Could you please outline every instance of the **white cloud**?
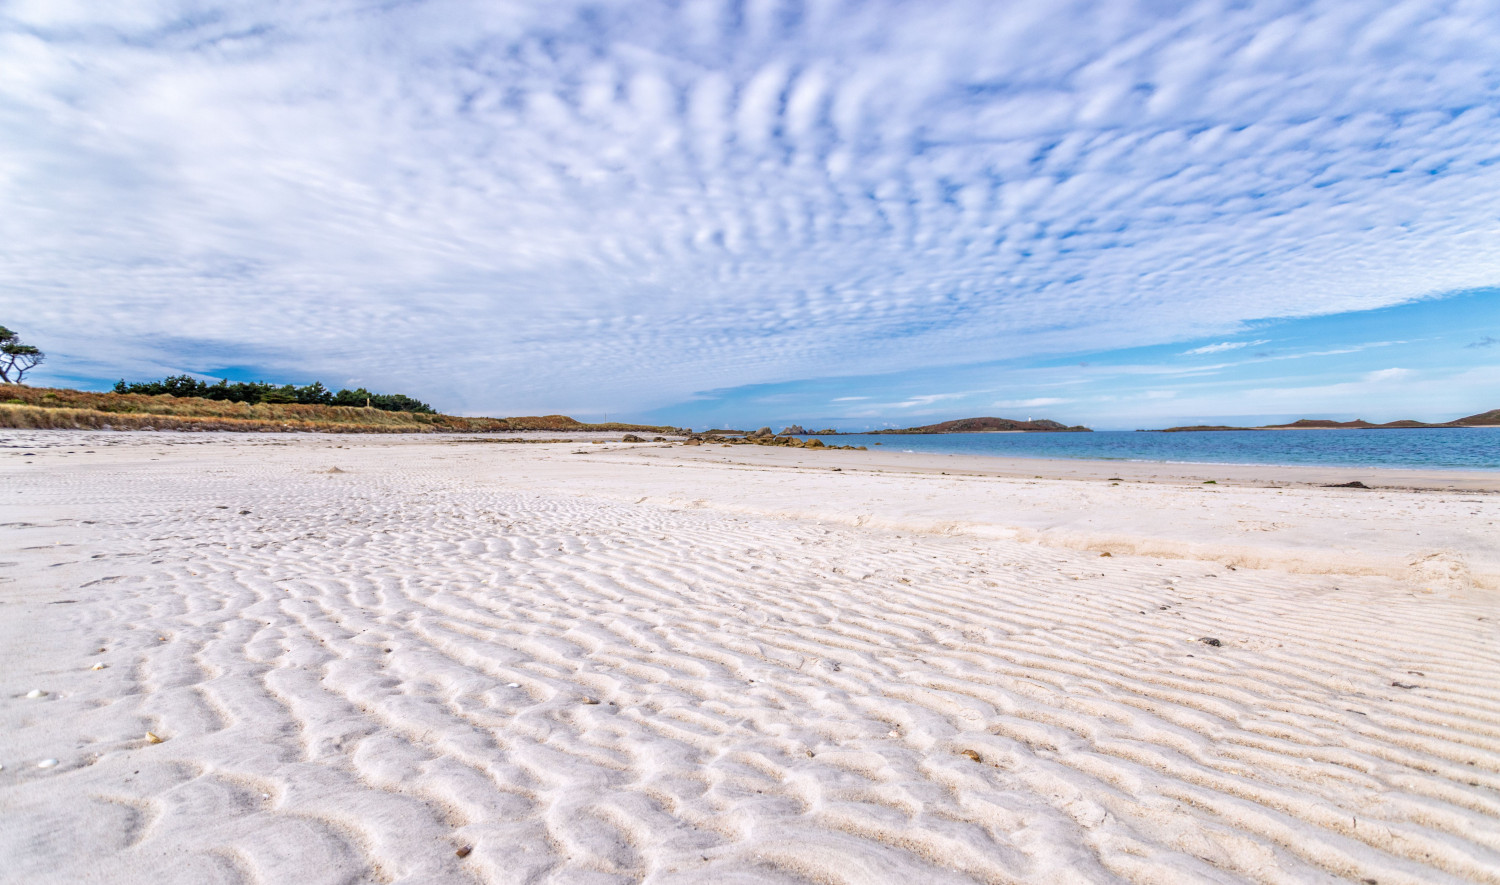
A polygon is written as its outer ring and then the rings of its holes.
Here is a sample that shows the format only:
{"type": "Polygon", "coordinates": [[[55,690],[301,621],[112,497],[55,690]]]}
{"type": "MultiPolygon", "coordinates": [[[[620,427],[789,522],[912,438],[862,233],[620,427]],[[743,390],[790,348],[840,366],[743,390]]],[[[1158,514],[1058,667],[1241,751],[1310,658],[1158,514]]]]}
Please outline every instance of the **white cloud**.
{"type": "Polygon", "coordinates": [[[942,394],[917,395],[909,397],[903,401],[889,405],[891,408],[902,409],[909,409],[930,406],[940,402],[949,401],[962,398],[968,395],[964,393],[948,393],[942,394]]]}
{"type": "Polygon", "coordinates": [[[1092,1],[997,6],[982,0],[809,4],[800,17],[724,2],[499,4],[469,0],[392,4],[142,0],[99,5],[58,1],[0,5],[0,304],[7,323],[50,351],[49,370],[90,370],[104,378],[245,364],[290,381],[354,376],[458,410],[516,414],[537,409],[625,413],[726,386],[970,363],[1036,354],[1204,339],[1253,320],[1374,308],[1430,293],[1492,284],[1500,256],[1500,166],[1489,162],[1500,135],[1500,20],[1482,5],[1405,4],[1396,29],[1380,3],[1312,5],[1216,0],[1181,8],[1092,1]]]}
{"type": "Polygon", "coordinates": [[[1001,409],[1012,408],[1030,408],[1061,404],[1072,402],[1070,399],[1053,397],[1038,397],[1016,401],[1003,401],[994,403],[992,407],[1001,409]]]}
{"type": "Polygon", "coordinates": [[[1270,340],[1262,340],[1239,342],[1223,342],[1204,346],[1185,351],[1183,355],[1199,355],[1216,353],[1267,344],[1270,340]]]}
{"type": "Polygon", "coordinates": [[[1410,370],[1403,368],[1388,368],[1371,372],[1364,375],[1363,380],[1367,383],[1375,384],[1405,379],[1412,374],[1410,370]]]}

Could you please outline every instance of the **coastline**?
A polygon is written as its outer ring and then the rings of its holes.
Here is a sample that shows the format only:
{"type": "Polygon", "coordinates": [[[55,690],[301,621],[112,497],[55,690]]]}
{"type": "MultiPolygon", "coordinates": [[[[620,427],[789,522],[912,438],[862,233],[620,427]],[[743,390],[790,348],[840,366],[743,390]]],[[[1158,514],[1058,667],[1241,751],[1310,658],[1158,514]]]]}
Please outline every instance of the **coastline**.
{"type": "MultiPolygon", "coordinates": [[[[944,473],[994,477],[1099,480],[1117,477],[1139,482],[1195,484],[1212,479],[1219,483],[1260,486],[1320,486],[1360,481],[1372,487],[1437,490],[1448,489],[1500,493],[1500,472],[1457,468],[1411,468],[1368,466],[1283,465],[1029,457],[995,454],[977,455],[895,451],[884,448],[880,451],[841,451],[838,456],[844,469],[887,470],[921,474],[944,473]]],[[[700,453],[683,452],[683,457],[695,460],[729,459],[747,464],[787,464],[780,450],[749,446],[707,447],[700,453]]],[[[797,465],[812,466],[817,463],[810,456],[796,460],[797,465]]]]}

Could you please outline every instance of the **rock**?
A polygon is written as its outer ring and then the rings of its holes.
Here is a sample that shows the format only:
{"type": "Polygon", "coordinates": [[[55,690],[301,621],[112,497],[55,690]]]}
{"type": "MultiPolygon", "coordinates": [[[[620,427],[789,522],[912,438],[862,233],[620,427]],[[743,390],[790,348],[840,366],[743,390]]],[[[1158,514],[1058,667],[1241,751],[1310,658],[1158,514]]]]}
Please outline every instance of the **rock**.
{"type": "Polygon", "coordinates": [[[622,442],[629,443],[643,443],[647,441],[643,438],[634,434],[627,434],[622,438],[622,442]]]}
{"type": "Polygon", "coordinates": [[[1351,482],[1340,484],[1328,484],[1324,487],[1335,488],[1343,488],[1368,489],[1369,487],[1358,481],[1351,481],[1351,482]]]}
{"type": "Polygon", "coordinates": [[[650,441],[655,442],[665,442],[670,441],[666,437],[660,436],[656,436],[650,441]]]}
{"type": "Polygon", "coordinates": [[[1213,647],[1221,647],[1222,643],[1219,639],[1210,637],[1204,637],[1199,640],[1200,642],[1213,647]]]}
{"type": "Polygon", "coordinates": [[[683,445],[688,446],[700,446],[703,444],[702,440],[696,439],[689,439],[684,441],[683,445]]]}
{"type": "Polygon", "coordinates": [[[805,447],[814,448],[826,447],[824,443],[819,439],[813,438],[815,439],[809,439],[802,443],[805,447]]]}
{"type": "Polygon", "coordinates": [[[809,433],[799,424],[794,424],[782,430],[781,435],[785,436],[802,435],[806,435],[809,433]]]}
{"type": "Polygon", "coordinates": [[[455,853],[458,858],[462,859],[468,857],[472,852],[472,846],[465,845],[458,848],[455,853]]]}
{"type": "Polygon", "coordinates": [[[763,439],[775,436],[770,427],[762,427],[746,435],[745,439],[763,439]]]}

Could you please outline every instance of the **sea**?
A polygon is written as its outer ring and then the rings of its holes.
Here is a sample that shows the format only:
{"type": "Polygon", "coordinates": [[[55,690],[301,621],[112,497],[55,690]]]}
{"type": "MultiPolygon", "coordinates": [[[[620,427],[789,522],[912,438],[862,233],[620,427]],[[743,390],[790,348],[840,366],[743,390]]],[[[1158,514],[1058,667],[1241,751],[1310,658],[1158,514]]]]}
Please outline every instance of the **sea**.
{"type": "Polygon", "coordinates": [[[1324,466],[1469,470],[1500,470],[1500,427],[1370,430],[1340,429],[1257,431],[1106,431],[1063,433],[978,433],[879,435],[855,434],[823,438],[827,444],[860,445],[892,451],[1043,458],[1188,463],[1324,466]]]}

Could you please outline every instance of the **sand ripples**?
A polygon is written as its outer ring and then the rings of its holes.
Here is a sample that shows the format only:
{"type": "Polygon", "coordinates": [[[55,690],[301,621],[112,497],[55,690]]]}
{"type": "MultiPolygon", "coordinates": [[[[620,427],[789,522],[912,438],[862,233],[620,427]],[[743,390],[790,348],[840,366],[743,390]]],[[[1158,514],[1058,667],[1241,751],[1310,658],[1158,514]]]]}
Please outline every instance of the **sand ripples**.
{"type": "Polygon", "coordinates": [[[68,838],[73,851],[26,851],[25,875],[38,881],[149,876],[155,881],[842,882],[1374,881],[1379,883],[1500,882],[1500,647],[1484,601],[1420,594],[1388,579],[1280,574],[988,541],[509,492],[430,467],[324,475],[281,461],[213,476],[36,477],[22,491],[98,515],[90,559],[72,562],[67,617],[101,649],[110,669],[68,678],[58,703],[78,702],[57,771],[17,773],[8,757],[2,799],[29,816],[9,841],[68,838]],[[59,777],[80,785],[77,804],[48,802],[59,777]],[[148,748],[137,737],[148,728],[169,739],[148,748]]]}

